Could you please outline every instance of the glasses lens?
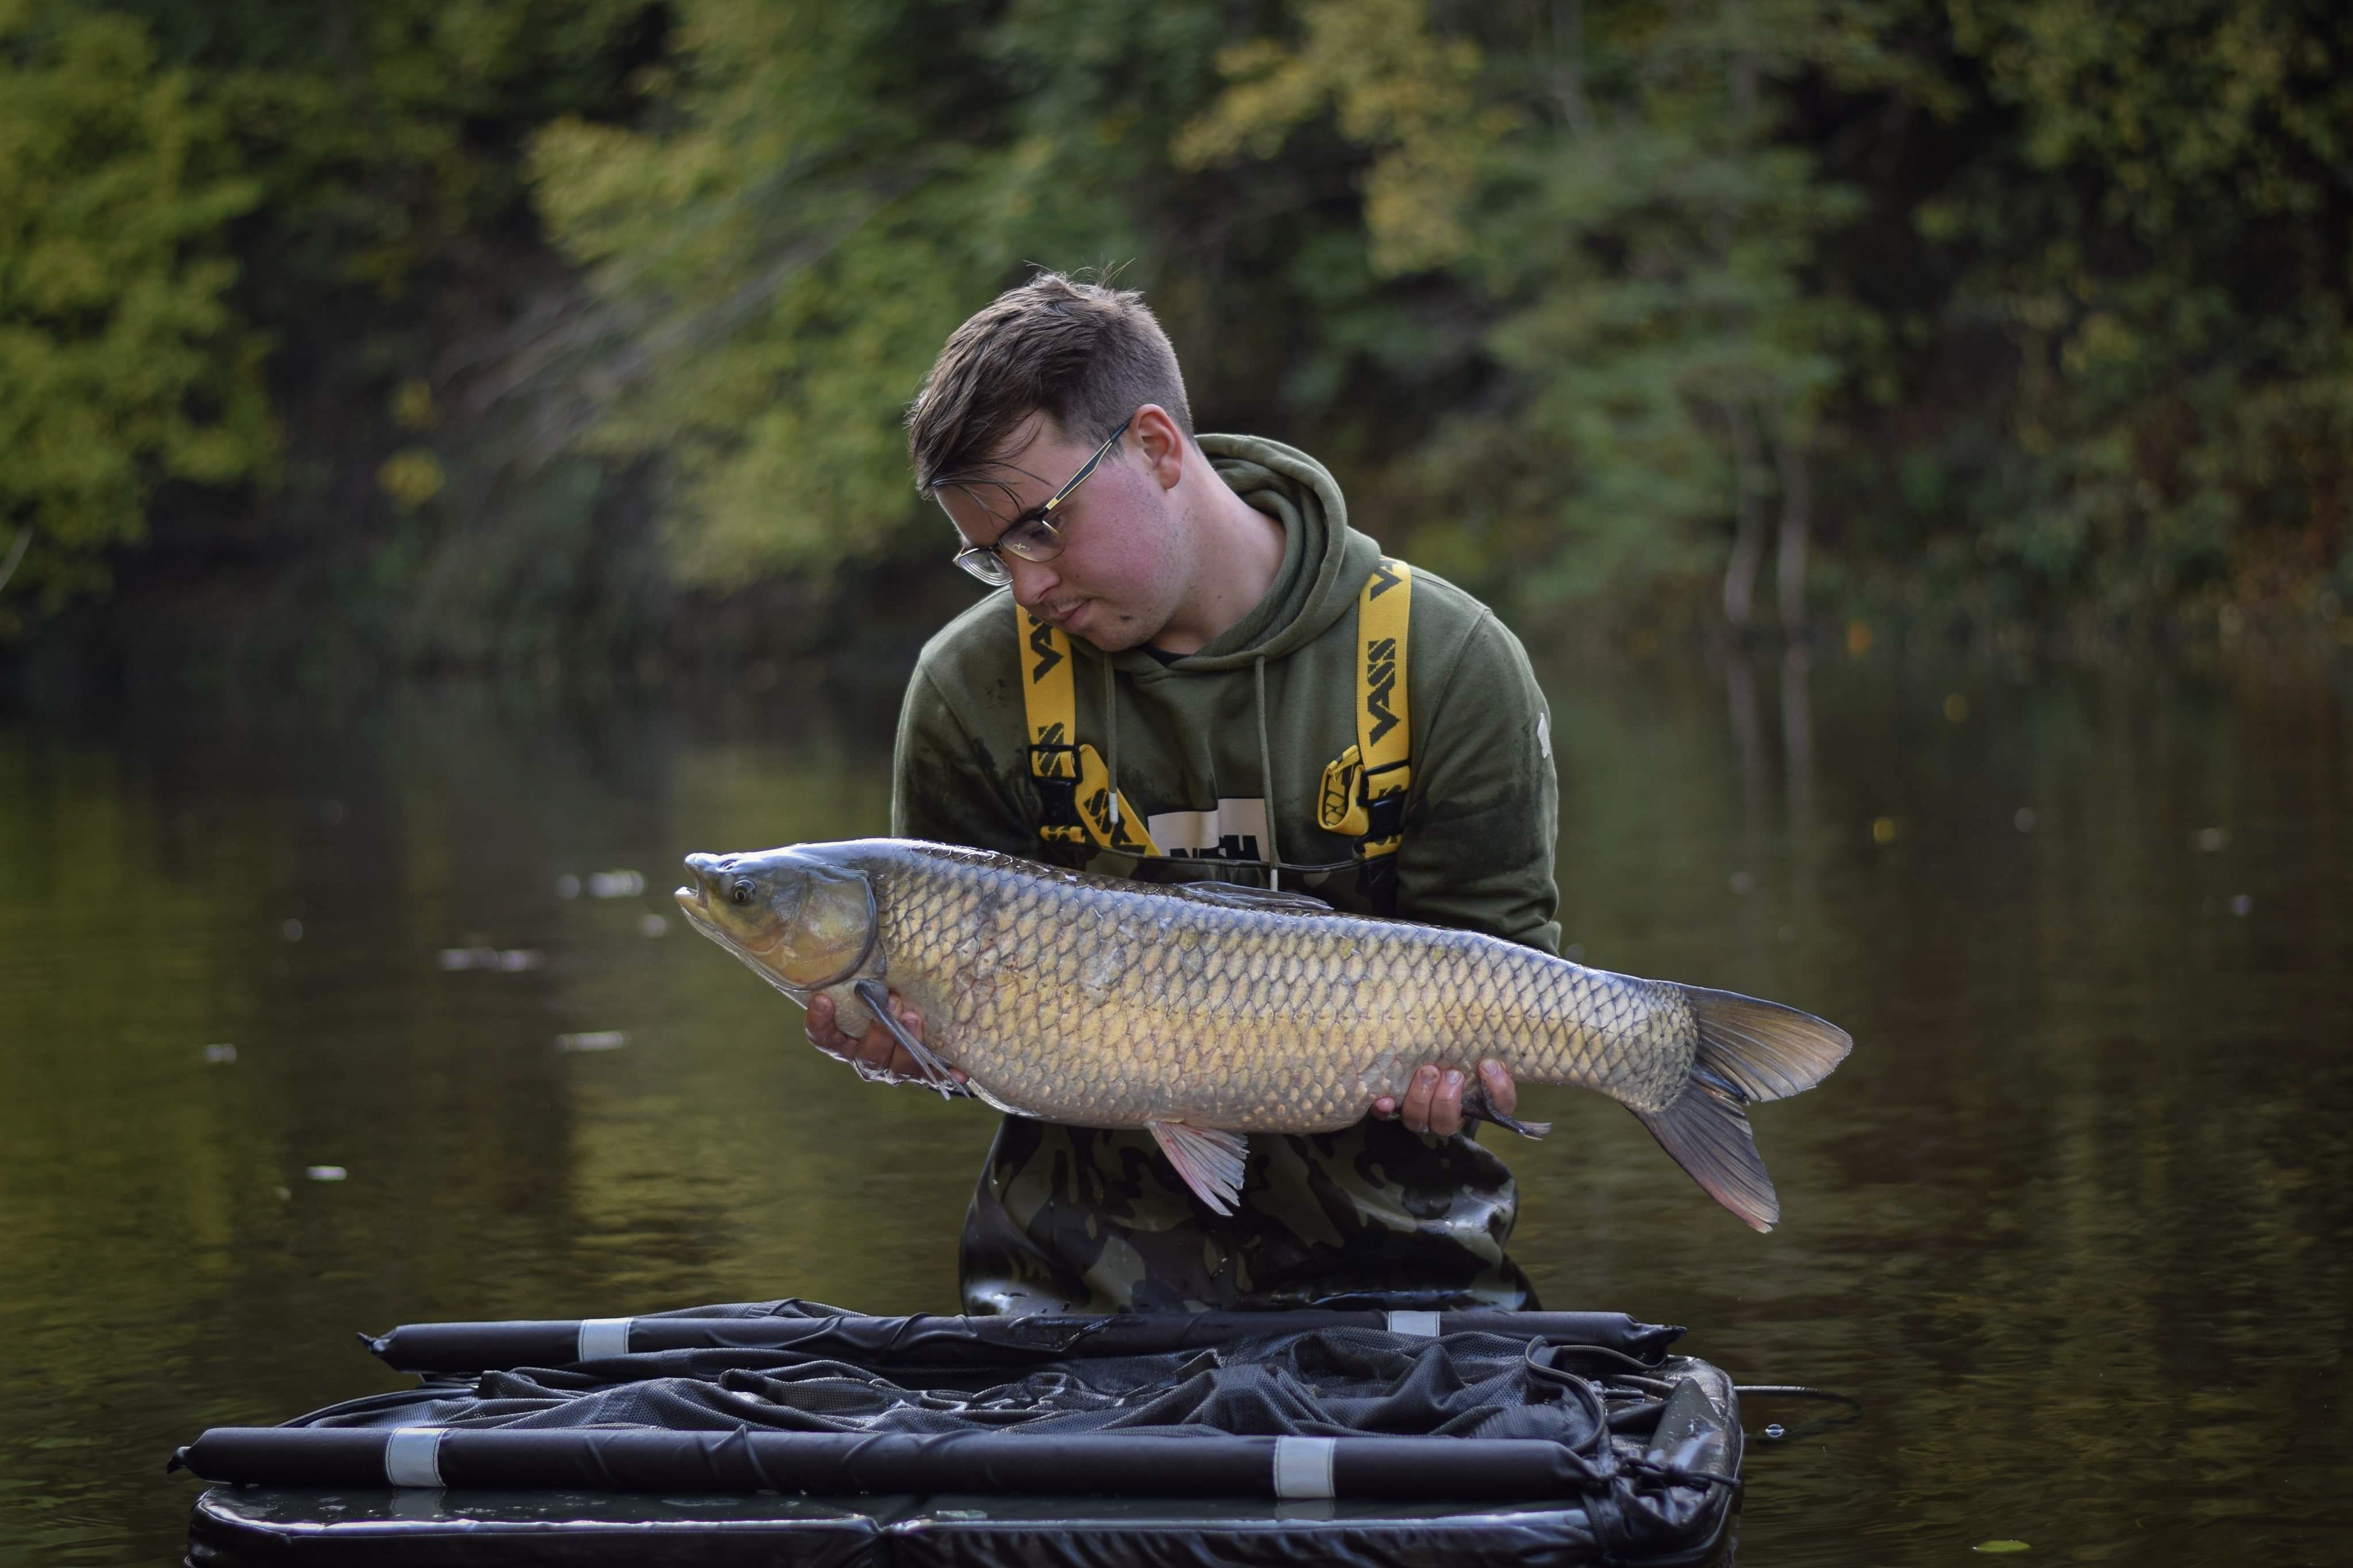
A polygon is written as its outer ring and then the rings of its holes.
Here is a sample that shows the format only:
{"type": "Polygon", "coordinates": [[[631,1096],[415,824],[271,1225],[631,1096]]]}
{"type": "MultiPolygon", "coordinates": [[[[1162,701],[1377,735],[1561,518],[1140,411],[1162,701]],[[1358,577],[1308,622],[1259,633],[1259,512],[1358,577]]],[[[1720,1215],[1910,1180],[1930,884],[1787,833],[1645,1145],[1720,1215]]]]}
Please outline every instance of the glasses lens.
{"type": "Polygon", "coordinates": [[[995,543],[997,550],[1033,562],[1044,562],[1059,554],[1062,547],[1061,538],[1053,524],[1042,519],[1019,523],[1005,531],[995,543]]]}
{"type": "Polygon", "coordinates": [[[996,555],[977,548],[968,548],[954,556],[955,563],[983,583],[992,586],[1005,586],[1010,582],[1010,572],[996,555]]]}

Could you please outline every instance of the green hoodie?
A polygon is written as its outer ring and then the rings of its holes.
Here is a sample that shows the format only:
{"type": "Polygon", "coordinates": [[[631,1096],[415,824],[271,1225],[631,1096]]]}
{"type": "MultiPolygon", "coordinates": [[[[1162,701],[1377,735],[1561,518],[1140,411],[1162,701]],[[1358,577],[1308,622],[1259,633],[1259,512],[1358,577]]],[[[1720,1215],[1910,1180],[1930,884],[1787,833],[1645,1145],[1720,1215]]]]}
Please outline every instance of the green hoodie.
{"type": "MultiPolygon", "coordinates": [[[[892,831],[1115,875],[1166,881],[1219,877],[1262,886],[1279,852],[1282,882],[1353,911],[1374,912],[1359,888],[1352,839],[1323,829],[1315,816],[1324,767],[1355,742],[1356,600],[1380,553],[1375,541],[1347,527],[1341,491],[1324,468],[1296,449],[1256,437],[1207,435],[1198,440],[1229,486],[1284,526],[1284,556],[1267,595],[1241,621],[1192,656],[1166,658],[1142,648],[1108,656],[1074,637],[1077,739],[1103,754],[1122,796],[1167,856],[1146,859],[1039,838],[1043,806],[1029,775],[1018,610],[1004,590],[980,600],[926,645],[904,700],[896,749],[892,831]]],[[[1510,1171],[1470,1137],[1429,1138],[1372,1117],[1334,1135],[1256,1137],[1237,1214],[1219,1221],[1200,1208],[1145,1133],[1060,1127],[1016,1117],[1003,1122],[965,1222],[960,1260],[966,1312],[1190,1310],[1349,1304],[1413,1308],[1535,1306],[1525,1278],[1503,1252],[1517,1211],[1510,1171]]],[[[1558,803],[1546,706],[1519,643],[1483,605],[1441,578],[1414,574],[1407,678],[1411,776],[1398,859],[1397,915],[1558,951],[1553,858],[1558,803]]]]}
{"type": "MultiPolygon", "coordinates": [[[[1322,828],[1315,813],[1324,767],[1356,742],[1355,621],[1358,595],[1380,552],[1374,540],[1347,527],[1339,487],[1315,460],[1279,442],[1208,434],[1198,441],[1231,488],[1284,526],[1284,556],[1267,595],[1241,621],[1193,655],[1166,662],[1144,647],[1107,656],[1075,637],[1078,738],[1106,756],[1120,793],[1162,846],[1197,841],[1208,858],[1149,860],[1039,840],[1040,803],[1029,775],[1016,608],[1006,590],[983,598],[926,645],[905,697],[897,741],[892,831],[1147,880],[1184,880],[1216,876],[1263,885],[1270,849],[1280,850],[1285,887],[1300,887],[1345,910],[1370,912],[1356,888],[1353,839],[1322,828]],[[1271,795],[1272,846],[1259,841],[1271,795]],[[1261,725],[1273,778],[1262,784],[1261,725]]],[[[1558,806],[1547,710],[1519,642],[1482,605],[1443,579],[1414,574],[1407,680],[1412,773],[1398,866],[1400,918],[1479,931],[1556,952],[1553,859],[1558,806]]]]}

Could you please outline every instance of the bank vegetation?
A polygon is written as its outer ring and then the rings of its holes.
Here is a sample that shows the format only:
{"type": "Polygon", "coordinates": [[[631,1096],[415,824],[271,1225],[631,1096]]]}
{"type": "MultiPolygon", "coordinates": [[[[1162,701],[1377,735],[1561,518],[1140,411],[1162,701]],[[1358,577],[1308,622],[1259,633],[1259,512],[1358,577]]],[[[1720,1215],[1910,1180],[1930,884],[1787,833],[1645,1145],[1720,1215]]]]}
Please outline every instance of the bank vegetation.
{"type": "Polygon", "coordinates": [[[955,600],[941,523],[909,489],[898,417],[939,342],[963,315],[1035,265],[1105,268],[1148,292],[1180,346],[1204,424],[1291,440],[1340,473],[1361,526],[1526,617],[1799,633],[1831,625],[2126,636],[2267,623],[2335,629],[2353,592],[2353,12],[2289,0],[0,0],[0,651],[406,668],[733,659],[955,600]]]}

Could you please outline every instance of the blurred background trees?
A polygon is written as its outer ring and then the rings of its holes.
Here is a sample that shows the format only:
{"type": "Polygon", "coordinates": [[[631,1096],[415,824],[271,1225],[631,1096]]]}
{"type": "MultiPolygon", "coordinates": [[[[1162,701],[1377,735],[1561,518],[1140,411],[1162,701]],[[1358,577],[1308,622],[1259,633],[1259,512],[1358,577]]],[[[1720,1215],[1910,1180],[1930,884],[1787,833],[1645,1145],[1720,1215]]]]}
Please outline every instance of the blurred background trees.
{"type": "Polygon", "coordinates": [[[1339,473],[1360,526],[1527,617],[1797,629],[1828,618],[2077,635],[2277,619],[2337,625],[2353,577],[2346,510],[2353,471],[2353,16],[2296,0],[383,0],[383,4],[0,2],[0,636],[25,647],[206,647],[221,657],[397,667],[737,658],[904,606],[918,623],[953,597],[941,527],[909,489],[897,416],[948,331],[1034,265],[1107,268],[1147,292],[1180,346],[1204,427],[1250,429],[1305,447],[1339,473]]]}

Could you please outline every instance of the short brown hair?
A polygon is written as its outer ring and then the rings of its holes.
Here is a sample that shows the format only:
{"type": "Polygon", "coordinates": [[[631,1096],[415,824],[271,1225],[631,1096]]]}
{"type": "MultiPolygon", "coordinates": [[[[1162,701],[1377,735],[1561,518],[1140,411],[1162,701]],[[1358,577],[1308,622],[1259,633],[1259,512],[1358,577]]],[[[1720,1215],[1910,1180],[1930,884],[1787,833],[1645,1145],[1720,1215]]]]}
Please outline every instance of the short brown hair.
{"type": "Polygon", "coordinates": [[[910,452],[919,491],[981,476],[1025,418],[1040,412],[1053,417],[1066,433],[1084,441],[1105,441],[1140,405],[1155,403],[1167,411],[1188,439],[1194,435],[1182,375],[1172,345],[1141,294],[1049,271],[1003,293],[960,326],[944,345],[906,415],[910,452]]]}

